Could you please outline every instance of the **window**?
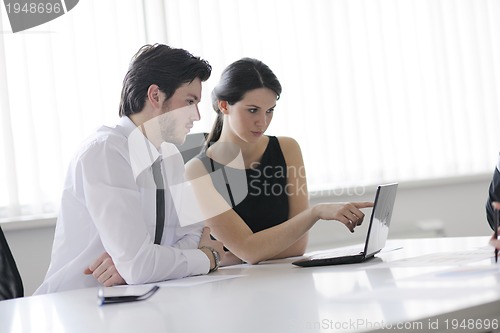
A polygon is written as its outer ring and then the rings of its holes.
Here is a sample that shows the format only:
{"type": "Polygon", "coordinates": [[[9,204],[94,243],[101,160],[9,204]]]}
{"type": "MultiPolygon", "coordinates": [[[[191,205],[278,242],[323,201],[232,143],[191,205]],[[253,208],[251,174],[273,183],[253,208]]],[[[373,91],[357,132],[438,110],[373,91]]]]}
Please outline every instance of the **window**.
{"type": "MultiPolygon", "coordinates": [[[[117,116],[121,82],[131,57],[142,44],[160,42],[183,48],[210,61],[214,69],[211,79],[205,84],[201,106],[202,120],[195,125],[194,131],[209,131],[215,116],[209,103],[210,93],[225,65],[245,56],[258,58],[270,66],[280,79],[284,89],[268,134],[293,136],[301,144],[308,175],[309,189],[318,191],[344,187],[371,185],[379,182],[430,179],[492,172],[497,161],[500,117],[498,97],[500,93],[500,2],[492,0],[224,0],[110,1],[86,0],[62,17],[26,32],[0,34],[0,87],[0,218],[56,212],[64,175],[71,156],[80,142],[102,123],[114,122],[117,116]]],[[[2,30],[10,31],[5,13],[2,8],[2,30]]]]}

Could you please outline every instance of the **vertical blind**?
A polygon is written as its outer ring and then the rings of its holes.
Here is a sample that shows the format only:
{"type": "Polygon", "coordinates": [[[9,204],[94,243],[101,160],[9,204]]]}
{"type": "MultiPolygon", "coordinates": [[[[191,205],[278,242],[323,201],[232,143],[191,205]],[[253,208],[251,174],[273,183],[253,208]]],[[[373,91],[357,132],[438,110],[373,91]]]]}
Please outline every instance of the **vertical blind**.
{"type": "Polygon", "coordinates": [[[117,117],[121,83],[131,57],[142,44],[158,42],[184,48],[210,62],[214,69],[211,79],[205,84],[200,108],[203,119],[195,125],[194,131],[208,131],[216,115],[210,108],[210,93],[224,67],[242,57],[255,57],[269,65],[281,80],[283,91],[267,134],[292,136],[301,144],[307,171],[309,190],[322,191],[392,181],[422,180],[493,172],[499,148],[500,44],[500,2],[493,0],[122,0],[84,0],[64,16],[39,27],[16,34],[9,33],[8,20],[2,7],[0,46],[0,219],[23,215],[51,214],[56,213],[66,167],[79,142],[103,123],[113,123],[117,117]]]}

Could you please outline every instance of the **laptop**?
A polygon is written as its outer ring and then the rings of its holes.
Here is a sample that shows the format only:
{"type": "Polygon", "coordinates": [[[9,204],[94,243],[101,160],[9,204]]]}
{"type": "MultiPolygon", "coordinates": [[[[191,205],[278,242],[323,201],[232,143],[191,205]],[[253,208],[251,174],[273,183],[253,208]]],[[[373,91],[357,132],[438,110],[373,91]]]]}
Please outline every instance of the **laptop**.
{"type": "Polygon", "coordinates": [[[361,263],[373,258],[375,254],[379,253],[385,245],[388,234],[398,185],[396,182],[391,184],[379,185],[376,192],[374,203],[363,251],[357,251],[353,248],[349,249],[353,252],[340,254],[336,253],[323,253],[310,256],[293,262],[294,265],[305,267],[346,264],[361,263]]]}

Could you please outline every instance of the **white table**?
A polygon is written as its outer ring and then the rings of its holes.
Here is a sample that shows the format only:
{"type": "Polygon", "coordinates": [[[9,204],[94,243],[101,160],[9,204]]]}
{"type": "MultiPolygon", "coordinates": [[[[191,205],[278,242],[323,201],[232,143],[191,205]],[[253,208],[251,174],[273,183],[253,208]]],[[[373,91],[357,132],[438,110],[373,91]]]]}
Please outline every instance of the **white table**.
{"type": "Polygon", "coordinates": [[[307,268],[291,266],[291,259],[267,262],[255,266],[243,265],[223,268],[212,275],[245,275],[240,277],[185,287],[179,286],[164,286],[150,299],[139,302],[97,306],[97,289],[93,288],[53,294],[28,297],[0,302],[0,332],[45,332],[49,333],[68,332],[132,332],[136,333],[165,332],[287,332],[376,331],[383,327],[401,325],[415,332],[462,331],[458,325],[465,327],[467,332],[495,331],[484,327],[489,323],[500,332],[500,264],[492,263],[493,249],[490,257],[462,266],[444,261],[442,265],[422,266],[419,260],[403,262],[397,260],[436,253],[435,258],[448,258],[455,254],[462,262],[476,252],[486,251],[476,249],[487,246],[488,237],[393,240],[387,244],[386,249],[404,248],[382,253],[375,259],[364,264],[307,268]]]}

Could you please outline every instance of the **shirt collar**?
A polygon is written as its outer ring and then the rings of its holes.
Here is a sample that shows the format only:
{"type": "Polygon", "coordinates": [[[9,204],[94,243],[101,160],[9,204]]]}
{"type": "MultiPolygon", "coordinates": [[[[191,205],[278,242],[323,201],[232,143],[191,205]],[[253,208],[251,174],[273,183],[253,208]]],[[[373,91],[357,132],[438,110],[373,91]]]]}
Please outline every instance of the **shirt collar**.
{"type": "Polygon", "coordinates": [[[132,121],[129,117],[124,116],[119,119],[118,126],[119,130],[127,137],[129,150],[130,160],[133,173],[136,180],[143,171],[150,168],[154,162],[161,156],[158,150],[132,121]]]}

